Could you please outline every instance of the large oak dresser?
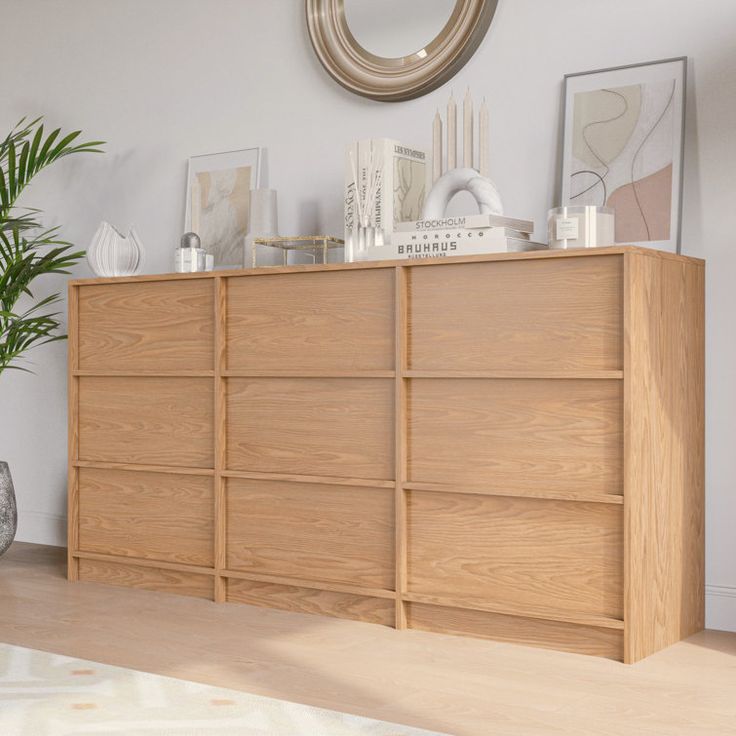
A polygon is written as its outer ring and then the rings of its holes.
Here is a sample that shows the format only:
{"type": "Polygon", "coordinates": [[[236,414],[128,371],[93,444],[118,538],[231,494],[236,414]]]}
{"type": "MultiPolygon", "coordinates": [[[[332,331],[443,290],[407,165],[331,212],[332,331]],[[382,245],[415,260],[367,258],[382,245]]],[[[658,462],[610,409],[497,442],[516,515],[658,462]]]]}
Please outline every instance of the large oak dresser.
{"type": "Polygon", "coordinates": [[[592,654],[633,662],[703,628],[704,612],[704,358],[704,265],[698,260],[630,247],[586,250],[85,280],[70,283],[70,343],[69,577],[246,604],[337,616],[397,627],[464,634],[592,654]]]}

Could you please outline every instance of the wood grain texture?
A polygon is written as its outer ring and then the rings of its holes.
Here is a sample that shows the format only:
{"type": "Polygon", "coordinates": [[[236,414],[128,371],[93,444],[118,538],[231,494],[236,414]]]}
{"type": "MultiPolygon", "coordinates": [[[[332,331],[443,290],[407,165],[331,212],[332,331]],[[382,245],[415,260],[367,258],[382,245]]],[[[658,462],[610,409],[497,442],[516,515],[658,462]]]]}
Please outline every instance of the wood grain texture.
{"type": "Polygon", "coordinates": [[[206,469],[175,466],[164,466],[144,464],[108,462],[104,461],[90,461],[78,460],[73,463],[77,468],[94,468],[106,470],[117,470],[138,471],[154,473],[207,476],[211,477],[215,474],[212,468],[206,469]]]}
{"type": "Polygon", "coordinates": [[[538,619],[545,621],[555,621],[599,628],[607,628],[620,631],[624,631],[624,621],[619,618],[612,618],[596,614],[564,611],[548,606],[533,606],[526,603],[520,606],[507,601],[499,602],[489,602],[481,590],[478,595],[473,597],[458,597],[421,593],[405,593],[403,597],[408,601],[431,605],[526,618],[538,619]]]}
{"type": "Polygon", "coordinates": [[[80,580],[111,585],[123,586],[209,599],[213,599],[213,577],[184,572],[103,561],[86,559],[79,559],[80,580]]]}
{"type": "Polygon", "coordinates": [[[380,598],[372,598],[336,592],[250,581],[231,578],[227,581],[227,602],[234,602],[301,613],[318,614],[391,626],[394,622],[394,601],[380,598]]]}
{"type": "Polygon", "coordinates": [[[79,473],[79,550],[205,566],[213,565],[213,535],[214,515],[213,482],[212,478],[190,475],[167,475],[155,473],[80,468],[79,473]]]}
{"type": "Polygon", "coordinates": [[[281,276],[268,275],[252,280],[236,278],[228,279],[228,307],[230,314],[227,333],[229,370],[281,370],[285,369],[324,370],[387,370],[393,368],[394,352],[394,309],[393,274],[391,270],[382,269],[338,273],[288,274],[281,276]]]}
{"type": "Polygon", "coordinates": [[[69,578],[80,565],[113,565],[101,577],[153,576],[177,573],[200,594],[223,602],[230,577],[252,588],[250,595],[298,600],[293,605],[340,607],[327,593],[354,599],[381,599],[381,614],[395,604],[393,622],[399,629],[408,625],[409,605],[432,611],[430,627],[513,638],[513,622],[525,621],[515,639],[602,653],[633,661],[703,627],[702,261],[643,249],[617,247],[592,251],[498,254],[450,259],[292,267],[211,274],[148,276],[72,283],[70,294],[69,578]],[[127,491],[112,491],[136,474],[147,476],[139,494],[158,526],[180,483],[210,489],[211,522],[207,567],[144,557],[192,553],[179,538],[191,522],[193,507],[171,509],[170,530],[145,534],[145,517],[135,530],[134,504],[114,513],[127,491]],[[118,478],[85,523],[94,547],[143,557],[119,557],[78,550],[78,514],[89,506],[77,493],[79,476],[118,478]],[[228,486],[242,485],[236,537],[228,541],[228,486]],[[84,365],[77,360],[75,329],[90,329],[84,365]],[[195,332],[179,339],[182,311],[195,332]],[[76,296],[85,299],[85,315],[78,315],[76,296]]]}
{"type": "Polygon", "coordinates": [[[215,475],[214,484],[214,563],[216,571],[214,594],[216,602],[221,603],[226,601],[226,579],[220,574],[226,566],[226,529],[227,517],[226,513],[225,480],[222,474],[226,466],[227,406],[227,384],[222,374],[226,364],[227,354],[227,298],[228,280],[218,277],[214,282],[215,297],[214,302],[214,322],[215,326],[214,353],[215,376],[214,381],[214,468],[215,475]]]}
{"type": "Polygon", "coordinates": [[[227,480],[227,567],[231,569],[315,580],[349,583],[362,586],[392,589],[394,584],[394,496],[392,490],[231,479],[227,480]]]}
{"type": "Polygon", "coordinates": [[[537,380],[421,379],[410,382],[409,392],[409,481],[490,487],[500,491],[520,489],[527,491],[535,489],[620,494],[622,490],[622,382],[581,380],[559,381],[537,380]]]}
{"type": "Polygon", "coordinates": [[[429,631],[470,636],[571,652],[609,658],[621,661],[623,656],[623,639],[622,632],[606,628],[598,628],[553,621],[549,621],[475,611],[449,608],[409,602],[407,606],[409,627],[429,631]]]}
{"type": "Polygon", "coordinates": [[[619,506],[514,498],[505,498],[410,491],[408,495],[408,534],[411,541],[408,554],[408,591],[512,605],[523,611],[523,606],[542,607],[573,613],[591,613],[614,618],[623,618],[623,576],[622,510],[619,506]]]}
{"type": "Polygon", "coordinates": [[[228,382],[228,418],[227,461],[229,470],[339,476],[370,479],[394,479],[394,439],[393,420],[394,382],[389,379],[242,379],[230,378],[228,382]]]}
{"type": "Polygon", "coordinates": [[[221,474],[225,477],[242,478],[248,480],[279,481],[301,483],[313,483],[327,485],[350,486],[369,488],[395,488],[395,482],[391,480],[369,480],[358,478],[307,475],[283,473],[268,473],[234,470],[226,470],[221,474]]]}
{"type": "Polygon", "coordinates": [[[67,423],[68,435],[67,440],[68,454],[67,489],[67,576],[70,581],[77,581],[79,576],[78,561],[71,553],[79,547],[79,523],[78,470],[76,464],[79,454],[79,380],[75,374],[79,362],[78,341],[79,294],[79,287],[69,286],[68,291],[67,390],[67,423]]]}
{"type": "Polygon", "coordinates": [[[213,468],[213,379],[199,378],[119,378],[83,377],[79,379],[79,458],[83,460],[209,468],[213,468]]]}
{"type": "Polygon", "coordinates": [[[560,261],[514,261],[436,266],[410,270],[409,368],[419,370],[552,370],[583,369],[615,370],[622,368],[622,258],[617,256],[595,258],[571,258],[560,261]]]}
{"type": "Polygon", "coordinates": [[[83,370],[213,370],[213,280],[197,280],[192,282],[174,281],[92,285],[81,288],[79,300],[79,368],[83,370]]]}
{"type": "Polygon", "coordinates": [[[259,573],[227,570],[223,572],[226,577],[273,584],[335,592],[375,598],[385,598],[393,601],[396,597],[395,591],[382,588],[368,588],[364,586],[334,582],[329,582],[322,580],[317,581],[304,578],[296,578],[279,575],[271,575],[259,573]]]}
{"type": "Polygon", "coordinates": [[[404,482],[404,488],[408,490],[427,491],[444,493],[529,498],[569,501],[575,501],[622,505],[624,501],[623,494],[612,494],[592,493],[581,491],[567,491],[549,490],[541,488],[526,489],[521,487],[511,490],[488,487],[474,486],[451,485],[440,483],[404,482]]]}
{"type": "Polygon", "coordinates": [[[137,567],[143,567],[189,573],[206,576],[211,576],[216,573],[213,568],[174,562],[169,562],[157,560],[151,560],[143,558],[128,558],[116,555],[92,552],[78,551],[73,553],[76,558],[126,565],[133,565],[137,567]]]}
{"type": "Polygon", "coordinates": [[[394,516],[395,520],[395,582],[396,598],[395,627],[399,630],[405,629],[407,625],[403,596],[407,588],[407,552],[408,544],[406,520],[407,516],[406,499],[403,487],[407,477],[408,444],[407,439],[407,386],[404,376],[407,366],[406,332],[408,323],[407,271],[396,267],[394,276],[395,332],[395,350],[394,363],[395,367],[394,422],[395,452],[394,462],[395,492],[394,516]]]}
{"type": "Polygon", "coordinates": [[[704,628],[704,269],[696,265],[640,255],[627,256],[626,375],[625,515],[626,519],[626,662],[634,662],[704,628]]]}

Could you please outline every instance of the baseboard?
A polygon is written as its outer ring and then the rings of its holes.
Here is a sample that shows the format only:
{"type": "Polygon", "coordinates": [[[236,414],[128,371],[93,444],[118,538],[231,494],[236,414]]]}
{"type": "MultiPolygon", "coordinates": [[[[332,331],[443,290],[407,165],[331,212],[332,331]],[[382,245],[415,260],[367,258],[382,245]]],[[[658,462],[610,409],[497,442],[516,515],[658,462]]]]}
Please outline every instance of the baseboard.
{"type": "Polygon", "coordinates": [[[20,541],[53,546],[66,546],[67,542],[66,531],[67,522],[66,517],[45,512],[18,510],[19,521],[16,539],[20,541]]]}
{"type": "Polygon", "coordinates": [[[718,630],[736,632],[736,586],[706,585],[706,628],[718,630]]]}

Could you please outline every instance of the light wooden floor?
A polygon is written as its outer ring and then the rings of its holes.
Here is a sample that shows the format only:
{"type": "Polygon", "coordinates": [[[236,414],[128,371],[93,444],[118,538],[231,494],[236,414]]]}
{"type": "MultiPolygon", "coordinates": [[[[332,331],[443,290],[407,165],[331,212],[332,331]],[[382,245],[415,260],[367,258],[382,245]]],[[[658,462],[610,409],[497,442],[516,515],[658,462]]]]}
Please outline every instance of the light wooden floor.
{"type": "Polygon", "coordinates": [[[86,583],[68,584],[64,578],[65,553],[61,549],[16,543],[0,562],[0,641],[402,723],[462,736],[592,736],[665,736],[710,734],[720,736],[736,733],[736,634],[703,632],[632,667],[590,657],[413,631],[399,632],[379,626],[230,604],[218,605],[200,600],[86,583]]]}

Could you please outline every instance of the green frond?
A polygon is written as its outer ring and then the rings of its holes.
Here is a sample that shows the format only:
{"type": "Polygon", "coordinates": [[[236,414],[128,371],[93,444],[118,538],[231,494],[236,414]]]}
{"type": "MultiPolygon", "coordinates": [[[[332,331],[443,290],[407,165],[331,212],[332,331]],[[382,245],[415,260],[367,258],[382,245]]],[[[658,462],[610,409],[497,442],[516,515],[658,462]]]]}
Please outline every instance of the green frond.
{"type": "Polygon", "coordinates": [[[18,363],[30,349],[66,338],[59,331],[61,314],[47,309],[61,300],[58,293],[34,301],[32,286],[36,279],[46,274],[66,274],[84,255],[84,251],[74,250],[73,244],[61,239],[59,227],[43,229],[41,222],[41,211],[31,208],[19,209],[16,204],[19,197],[37,174],[58,159],[72,154],[101,152],[102,141],[78,142],[81,130],[62,135],[59,128],[45,136],[41,117],[28,122],[23,117],[0,143],[0,374],[4,369],[29,370],[18,363]],[[32,301],[20,314],[17,308],[19,299],[28,297],[32,301]]]}

